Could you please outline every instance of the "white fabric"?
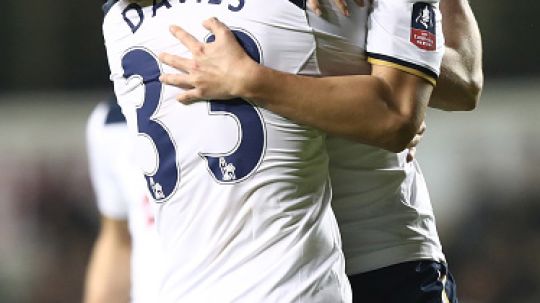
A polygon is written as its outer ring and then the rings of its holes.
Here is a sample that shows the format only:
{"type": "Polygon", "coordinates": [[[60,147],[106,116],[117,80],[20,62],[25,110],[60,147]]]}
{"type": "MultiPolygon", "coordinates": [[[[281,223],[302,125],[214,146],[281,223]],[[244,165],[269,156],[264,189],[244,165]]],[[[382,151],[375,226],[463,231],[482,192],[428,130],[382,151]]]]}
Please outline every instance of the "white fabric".
{"type": "MultiPolygon", "coordinates": [[[[153,116],[172,139],[176,150],[174,155],[161,155],[168,158],[175,155],[180,173],[180,180],[170,196],[162,191],[162,184],[149,179],[156,198],[162,203],[157,214],[158,233],[164,245],[165,272],[159,302],[307,302],[350,302],[350,288],[344,272],[344,261],[337,224],[329,205],[331,194],[328,176],[328,158],[324,148],[324,135],[319,131],[296,124],[262,109],[257,109],[263,120],[265,143],[262,159],[255,171],[242,180],[229,183],[211,175],[204,154],[233,152],[245,139],[246,131],[257,126],[249,122],[243,129],[237,117],[223,112],[210,111],[208,103],[203,102],[187,106],[180,104],[173,98],[180,90],[165,85],[161,90],[159,108],[153,116]]],[[[316,45],[304,11],[288,1],[226,1],[216,4],[188,0],[184,3],[170,1],[171,7],[158,7],[154,18],[152,6],[143,8],[144,20],[139,28],[133,31],[126,23],[122,14],[128,3],[121,0],[113,6],[104,20],[104,34],[115,92],[126,116],[132,134],[137,132],[137,108],[142,105],[146,86],[157,84],[155,76],[144,86],[140,77],[132,77],[128,82],[123,76],[122,56],[134,47],[141,47],[155,55],[165,51],[185,56],[190,54],[167,32],[170,24],[179,24],[202,41],[208,34],[200,22],[215,15],[234,29],[242,29],[257,40],[263,64],[279,70],[296,73],[307,63],[316,45]],[[239,11],[230,10],[241,3],[246,5],[239,11]]],[[[137,150],[141,169],[151,176],[165,161],[156,155],[157,145],[147,136],[139,135],[137,150]]],[[[241,163],[224,163],[223,177],[233,181],[241,163]]],[[[134,24],[138,24],[138,14],[132,11],[128,18],[134,24]]],[[[172,72],[167,66],[159,66],[162,70],[172,72]]]]}
{"type": "Polygon", "coordinates": [[[154,223],[154,212],[148,200],[143,181],[134,165],[132,153],[132,140],[125,123],[105,123],[109,108],[108,104],[100,103],[93,111],[87,123],[87,143],[90,166],[90,175],[97,199],[98,208],[103,216],[119,220],[127,220],[131,237],[132,252],[131,261],[131,299],[133,303],[155,302],[157,294],[160,268],[159,261],[159,244],[154,223]]]}
{"type": "Polygon", "coordinates": [[[370,15],[368,23],[368,34],[366,50],[370,53],[386,55],[401,60],[423,67],[433,72],[438,75],[440,71],[440,66],[444,52],[444,40],[442,30],[442,18],[439,8],[439,0],[426,0],[422,1],[406,0],[373,0],[373,9],[370,15]],[[419,47],[411,42],[411,21],[419,17],[413,13],[413,5],[416,3],[429,3],[435,15],[433,20],[436,32],[436,47],[432,51],[419,48],[419,47]]]}
{"type": "Polygon", "coordinates": [[[87,146],[90,169],[90,175],[97,201],[99,211],[105,216],[115,219],[123,219],[127,220],[129,210],[127,202],[131,198],[132,192],[122,190],[122,180],[118,175],[123,173],[120,167],[124,161],[117,162],[120,153],[109,153],[113,150],[110,146],[115,144],[116,137],[120,137],[124,141],[128,138],[122,138],[125,131],[125,125],[119,124],[112,124],[106,127],[105,122],[109,109],[106,103],[100,103],[92,112],[87,123],[87,146]]]}
{"type": "MultiPolygon", "coordinates": [[[[377,148],[330,136],[326,140],[329,157],[333,192],[332,206],[339,224],[348,274],[356,274],[411,260],[428,259],[444,262],[444,256],[436,228],[434,215],[424,178],[417,162],[405,163],[406,153],[396,154],[377,148]]],[[[300,73],[309,75],[367,74],[371,71],[364,55],[365,50],[409,62],[438,73],[442,57],[443,43],[439,16],[436,24],[438,48],[434,51],[425,51],[410,42],[410,36],[413,1],[395,0],[374,0],[372,7],[359,8],[350,4],[351,18],[341,16],[328,0],[320,3],[326,13],[320,18],[310,13],[310,21],[319,47],[300,73]]],[[[438,9],[438,1],[424,1],[432,4],[436,15],[440,16],[438,9]]]]}
{"type": "Polygon", "coordinates": [[[417,162],[406,163],[406,152],[399,154],[333,137],[328,137],[327,143],[330,160],[330,170],[334,195],[332,205],[339,223],[348,274],[357,274],[403,262],[422,259],[427,259],[444,262],[444,256],[436,228],[434,215],[424,178],[417,162]]]}

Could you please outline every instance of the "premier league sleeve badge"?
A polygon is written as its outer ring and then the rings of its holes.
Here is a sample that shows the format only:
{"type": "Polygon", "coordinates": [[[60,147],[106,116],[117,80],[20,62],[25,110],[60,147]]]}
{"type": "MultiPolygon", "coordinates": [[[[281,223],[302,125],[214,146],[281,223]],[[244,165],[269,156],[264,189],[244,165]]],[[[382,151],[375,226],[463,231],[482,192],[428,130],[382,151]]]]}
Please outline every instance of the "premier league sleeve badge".
{"type": "Polygon", "coordinates": [[[435,12],[433,8],[430,4],[423,2],[418,2],[413,5],[411,23],[411,27],[410,42],[422,49],[429,51],[434,51],[436,48],[436,31],[435,12]]]}

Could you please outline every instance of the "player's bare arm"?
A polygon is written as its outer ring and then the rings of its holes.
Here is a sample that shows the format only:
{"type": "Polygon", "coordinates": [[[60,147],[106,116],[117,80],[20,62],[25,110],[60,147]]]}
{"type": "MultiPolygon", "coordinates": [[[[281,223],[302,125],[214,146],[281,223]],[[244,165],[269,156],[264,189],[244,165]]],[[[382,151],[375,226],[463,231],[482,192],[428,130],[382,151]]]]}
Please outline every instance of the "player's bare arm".
{"type": "Polygon", "coordinates": [[[444,22],[443,25],[443,31],[445,38],[445,54],[443,58],[441,69],[441,75],[435,88],[428,106],[450,111],[471,110],[475,108],[479,100],[483,85],[482,58],[482,48],[481,37],[477,22],[470,6],[468,0],[446,0],[441,2],[440,7],[444,22]]]}
{"type": "MultiPolygon", "coordinates": [[[[441,67],[441,73],[428,105],[431,107],[449,111],[461,111],[474,109],[478,104],[483,86],[482,55],[482,49],[481,36],[478,25],[468,0],[441,0],[440,8],[444,22],[443,31],[445,38],[445,52],[441,67]]],[[[344,15],[349,15],[346,0],[333,0],[336,5],[344,15]]],[[[321,15],[321,8],[318,0],[308,0],[307,5],[313,11],[321,15]]],[[[355,1],[359,6],[364,6],[364,1],[355,1]]]]}
{"type": "Polygon", "coordinates": [[[83,303],[123,302],[130,302],[130,266],[131,242],[126,220],[115,220],[102,216],[101,229],[93,249],[87,271],[83,303]]]}
{"type": "Polygon", "coordinates": [[[371,75],[315,78],[289,74],[273,70],[257,64],[247,56],[226,26],[217,19],[213,18],[204,22],[204,26],[216,36],[215,42],[206,44],[199,41],[179,27],[173,26],[172,32],[193,54],[193,59],[188,59],[169,54],[163,54],[159,57],[163,62],[184,72],[184,74],[165,74],[160,78],[164,83],[174,85],[186,89],[178,98],[180,102],[188,103],[201,100],[218,99],[227,99],[240,96],[248,99],[269,110],[300,123],[313,126],[334,135],[349,138],[356,141],[397,152],[403,150],[411,140],[421,125],[432,87],[429,82],[421,78],[390,67],[374,66],[371,75]]]}

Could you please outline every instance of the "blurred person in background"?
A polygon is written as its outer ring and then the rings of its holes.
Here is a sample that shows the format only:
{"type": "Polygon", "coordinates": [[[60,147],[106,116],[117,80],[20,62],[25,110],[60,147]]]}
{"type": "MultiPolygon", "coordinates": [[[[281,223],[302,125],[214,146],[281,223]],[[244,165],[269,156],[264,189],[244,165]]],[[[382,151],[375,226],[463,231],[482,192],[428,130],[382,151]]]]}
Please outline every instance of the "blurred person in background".
{"type": "Polygon", "coordinates": [[[133,140],[128,131],[125,119],[113,96],[106,102],[99,103],[93,111],[87,122],[87,145],[90,173],[101,218],[101,227],[88,264],[84,297],[83,303],[143,302],[155,302],[160,277],[159,272],[159,245],[155,228],[153,210],[147,194],[144,190],[144,181],[135,165],[133,155],[133,140]]]}
{"type": "MultiPolygon", "coordinates": [[[[457,302],[453,279],[449,272],[437,232],[433,212],[424,178],[417,161],[409,162],[408,152],[395,153],[345,140],[335,136],[329,136],[327,140],[333,189],[333,207],[339,222],[347,264],[347,272],[350,276],[355,302],[457,302]]],[[[162,76],[162,82],[188,89],[177,98],[185,104],[200,100],[224,99],[232,97],[245,97],[264,107],[291,119],[316,127],[335,135],[335,125],[357,122],[345,119],[335,120],[346,116],[336,114],[338,110],[351,112],[355,109],[344,102],[352,93],[348,86],[361,91],[362,81],[347,77],[338,78],[332,87],[311,79],[283,73],[252,64],[239,47],[225,25],[218,23],[212,30],[216,36],[214,47],[210,44],[199,44],[187,33],[177,28],[172,32],[183,43],[195,51],[193,60],[170,55],[160,56],[163,62],[185,72],[177,75],[167,74],[162,76]]],[[[447,110],[470,110],[476,107],[483,84],[481,39],[477,24],[468,2],[463,0],[445,0],[441,4],[446,42],[441,76],[429,102],[431,107],[447,110]]],[[[389,66],[428,80],[423,69],[413,64],[414,59],[404,62],[400,59],[409,55],[404,51],[391,57],[367,55],[374,69],[379,65],[389,66]]],[[[429,7],[421,1],[403,6],[413,10],[408,19],[412,27],[402,33],[407,35],[422,26],[429,28],[435,19],[429,7]]],[[[324,17],[334,16],[335,12],[327,2],[317,3],[310,1],[310,5],[324,17]]],[[[345,16],[354,16],[358,11],[348,9],[341,0],[335,0],[345,16]]],[[[379,26],[377,22],[389,26],[389,32],[399,31],[390,23],[375,19],[370,26],[379,26]]],[[[380,18],[376,5],[383,5],[384,1],[374,1],[374,18],[380,18]]],[[[411,43],[412,52],[425,52],[418,49],[411,43]]]]}

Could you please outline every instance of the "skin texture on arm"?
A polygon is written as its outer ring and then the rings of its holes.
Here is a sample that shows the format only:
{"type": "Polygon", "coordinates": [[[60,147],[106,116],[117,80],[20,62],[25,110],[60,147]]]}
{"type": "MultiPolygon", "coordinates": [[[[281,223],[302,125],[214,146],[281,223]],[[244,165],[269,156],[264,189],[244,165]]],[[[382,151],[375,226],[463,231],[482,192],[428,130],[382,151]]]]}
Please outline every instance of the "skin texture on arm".
{"type": "Polygon", "coordinates": [[[295,121],[318,128],[330,134],[351,139],[363,143],[384,148],[396,152],[403,150],[411,140],[419,128],[422,121],[432,87],[427,81],[396,69],[382,66],[374,66],[371,75],[314,78],[282,73],[257,65],[250,74],[254,76],[244,80],[245,85],[239,89],[238,94],[254,101],[261,106],[295,121]]]}
{"type": "Polygon", "coordinates": [[[203,100],[241,97],[256,103],[260,106],[297,122],[320,129],[330,134],[350,139],[396,152],[402,151],[415,135],[422,122],[432,88],[426,80],[393,68],[381,66],[374,66],[371,75],[316,78],[289,74],[273,70],[257,64],[247,56],[227,27],[213,17],[202,24],[216,35],[215,42],[207,44],[199,42],[192,36],[178,27],[172,27],[172,32],[193,54],[193,59],[188,59],[168,54],[160,54],[160,60],[166,64],[185,72],[184,74],[163,74],[160,78],[162,82],[187,89],[177,98],[182,102],[187,103],[203,100]]]}
{"type": "Polygon", "coordinates": [[[477,22],[470,6],[468,0],[445,0],[440,2],[440,8],[444,22],[443,23],[443,31],[445,38],[445,54],[443,58],[440,77],[431,97],[429,105],[431,107],[449,111],[463,111],[472,110],[477,106],[483,86],[482,55],[482,48],[481,37],[477,22]]]}
{"type": "MultiPolygon", "coordinates": [[[[443,31],[445,38],[445,52],[441,67],[441,73],[429,103],[429,107],[450,111],[467,111],[475,109],[479,101],[483,85],[482,56],[482,46],[480,30],[468,0],[445,0],[440,2],[440,8],[443,20],[443,31]]],[[[349,12],[345,0],[333,0],[333,2],[343,15],[348,16],[349,12]]],[[[321,15],[319,0],[308,0],[307,5],[313,11],[321,15]]],[[[369,1],[357,0],[356,4],[362,6],[369,1]]]]}
{"type": "Polygon", "coordinates": [[[83,302],[86,303],[101,303],[105,302],[116,303],[128,303],[130,300],[130,269],[131,241],[127,223],[125,220],[115,220],[102,216],[100,232],[94,246],[87,269],[83,302]]]}

